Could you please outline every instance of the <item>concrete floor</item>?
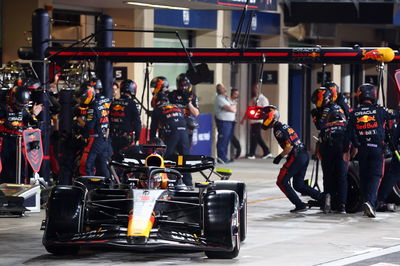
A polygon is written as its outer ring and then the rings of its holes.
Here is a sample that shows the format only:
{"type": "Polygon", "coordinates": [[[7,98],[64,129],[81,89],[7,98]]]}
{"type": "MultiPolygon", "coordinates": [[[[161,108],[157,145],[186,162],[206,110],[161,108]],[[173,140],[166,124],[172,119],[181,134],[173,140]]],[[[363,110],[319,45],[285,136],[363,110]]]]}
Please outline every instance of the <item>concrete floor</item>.
{"type": "MultiPolygon", "coordinates": [[[[78,256],[61,257],[48,254],[40,242],[43,232],[39,230],[41,221],[45,215],[43,211],[39,214],[29,214],[21,218],[0,218],[0,265],[83,265],[87,264],[106,265],[125,265],[129,264],[142,265],[179,265],[183,264],[198,265],[231,265],[306,265],[400,265],[400,234],[399,225],[400,213],[378,213],[378,217],[374,219],[363,217],[360,213],[348,215],[330,214],[323,214],[315,208],[300,214],[292,214],[288,211],[293,207],[280,191],[274,183],[280,167],[272,164],[272,160],[248,160],[242,159],[226,166],[233,170],[233,179],[246,181],[248,188],[248,237],[241,247],[240,255],[236,259],[224,261],[207,259],[203,253],[158,252],[154,253],[135,253],[124,251],[89,249],[83,249],[78,256]]],[[[311,164],[307,176],[311,176],[311,164]]]]}

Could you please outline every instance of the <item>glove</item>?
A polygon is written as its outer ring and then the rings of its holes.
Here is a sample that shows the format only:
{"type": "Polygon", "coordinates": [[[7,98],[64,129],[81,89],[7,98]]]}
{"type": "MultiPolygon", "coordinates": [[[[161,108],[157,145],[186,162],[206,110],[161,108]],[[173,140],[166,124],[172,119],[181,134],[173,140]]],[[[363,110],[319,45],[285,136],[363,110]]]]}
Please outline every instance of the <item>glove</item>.
{"type": "Polygon", "coordinates": [[[278,155],[278,156],[274,158],[273,163],[275,164],[279,164],[281,160],[283,157],[280,155],[278,155]]]}
{"type": "Polygon", "coordinates": [[[314,123],[315,122],[316,122],[319,116],[319,112],[317,108],[315,108],[311,110],[311,115],[314,123]]]}
{"type": "Polygon", "coordinates": [[[190,104],[188,103],[192,100],[191,93],[188,91],[184,90],[182,93],[182,100],[184,105],[190,104]]]}

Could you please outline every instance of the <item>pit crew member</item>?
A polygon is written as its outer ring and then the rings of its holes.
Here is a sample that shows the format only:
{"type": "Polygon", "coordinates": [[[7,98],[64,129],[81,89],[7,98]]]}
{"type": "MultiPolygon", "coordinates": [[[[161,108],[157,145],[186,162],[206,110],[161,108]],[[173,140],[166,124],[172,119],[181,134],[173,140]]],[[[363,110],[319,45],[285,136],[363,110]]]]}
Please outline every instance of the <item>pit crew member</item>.
{"type": "Polygon", "coordinates": [[[304,178],[309,161],[309,156],[297,134],[290,126],[279,122],[279,112],[277,107],[271,105],[263,108],[263,121],[262,128],[265,129],[273,128],[273,132],[276,139],[283,150],[273,161],[274,164],[279,164],[281,160],[284,156],[287,156],[286,162],[281,169],[276,182],[278,186],[281,190],[296,207],[289,212],[302,212],[308,210],[308,205],[301,200],[296,193],[295,190],[301,193],[309,196],[323,204],[329,200],[329,196],[319,192],[304,183],[304,178]],[[293,189],[289,182],[292,177],[293,179],[293,189]]]}
{"type": "MultiPolygon", "coordinates": [[[[156,98],[156,107],[153,112],[150,130],[150,140],[156,139],[157,129],[162,129],[165,134],[165,138],[164,141],[167,147],[166,149],[165,156],[167,158],[172,155],[178,154],[181,155],[189,155],[189,138],[186,129],[186,123],[183,111],[176,105],[170,103],[167,94],[159,91],[156,98]]],[[[192,186],[192,176],[189,174],[183,174],[183,183],[188,186],[192,186]]]]}
{"type": "MultiPolygon", "coordinates": [[[[37,126],[37,121],[36,117],[42,110],[42,105],[34,105],[32,113],[27,109],[30,99],[30,93],[27,87],[23,85],[19,86],[14,86],[8,93],[7,102],[0,105],[0,148],[2,168],[1,175],[0,174],[1,183],[14,183],[16,179],[16,154],[17,138],[21,135],[23,130],[29,125],[37,126]]],[[[21,182],[24,180],[24,171],[22,171],[21,182]]]]}
{"type": "Polygon", "coordinates": [[[96,97],[96,91],[89,81],[82,84],[82,85],[78,93],[82,103],[88,105],[86,121],[84,121],[84,130],[85,134],[88,139],[81,161],[80,169],[84,171],[83,175],[87,175],[91,176],[95,175],[95,165],[96,159],[98,160],[97,164],[97,171],[106,177],[110,176],[107,164],[109,153],[109,98],[96,97]]]}
{"type": "Polygon", "coordinates": [[[141,126],[141,122],[139,112],[133,98],[135,96],[137,89],[137,84],[132,80],[126,80],[121,83],[120,91],[122,96],[117,100],[113,101],[110,108],[110,122],[111,136],[113,149],[113,153],[117,154],[120,150],[125,149],[132,145],[136,144],[140,140],[141,126]]]}
{"type": "Polygon", "coordinates": [[[376,209],[377,194],[380,181],[383,175],[384,163],[384,151],[385,129],[385,124],[388,120],[396,118],[398,115],[394,111],[378,105],[376,105],[377,97],[377,88],[371,84],[365,83],[359,87],[357,93],[360,105],[350,114],[349,126],[351,141],[355,148],[353,154],[358,151],[358,155],[360,174],[360,186],[364,202],[363,207],[365,215],[372,218],[376,217],[375,209],[376,209]]]}

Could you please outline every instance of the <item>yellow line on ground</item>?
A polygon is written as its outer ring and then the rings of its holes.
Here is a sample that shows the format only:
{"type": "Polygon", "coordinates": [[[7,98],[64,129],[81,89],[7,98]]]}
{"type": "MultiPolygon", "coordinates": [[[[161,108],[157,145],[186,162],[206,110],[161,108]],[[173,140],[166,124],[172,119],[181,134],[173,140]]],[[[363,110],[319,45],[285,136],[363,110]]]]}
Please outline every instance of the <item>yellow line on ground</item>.
{"type": "Polygon", "coordinates": [[[251,204],[256,203],[269,201],[281,199],[286,199],[286,197],[273,197],[271,198],[263,199],[251,201],[246,202],[249,204],[251,204]]]}

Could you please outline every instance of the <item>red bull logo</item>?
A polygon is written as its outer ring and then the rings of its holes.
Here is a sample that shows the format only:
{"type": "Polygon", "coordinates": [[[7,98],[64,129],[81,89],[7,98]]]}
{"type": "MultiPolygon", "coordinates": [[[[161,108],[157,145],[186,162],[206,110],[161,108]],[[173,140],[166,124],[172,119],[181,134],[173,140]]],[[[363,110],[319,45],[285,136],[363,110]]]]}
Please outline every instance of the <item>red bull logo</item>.
{"type": "Polygon", "coordinates": [[[32,134],[33,135],[29,135],[30,142],[31,141],[32,141],[36,140],[36,136],[32,134]]]}
{"type": "Polygon", "coordinates": [[[113,109],[115,111],[124,111],[125,107],[117,104],[118,105],[113,106],[112,110],[113,109]]]}
{"type": "Polygon", "coordinates": [[[375,118],[376,117],[365,115],[364,116],[357,118],[357,123],[366,123],[374,121],[376,121],[375,118]]]}
{"type": "Polygon", "coordinates": [[[11,124],[14,128],[15,127],[23,126],[23,123],[18,121],[15,121],[11,122],[11,124]]]}
{"type": "Polygon", "coordinates": [[[374,50],[368,51],[366,49],[362,49],[362,56],[361,60],[373,60],[381,62],[389,62],[393,60],[395,55],[393,50],[390,48],[379,48],[374,50]]]}
{"type": "Polygon", "coordinates": [[[376,117],[372,116],[365,115],[358,118],[357,119],[356,129],[359,130],[363,130],[376,128],[378,127],[378,123],[375,118],[376,117]]]}
{"type": "Polygon", "coordinates": [[[314,52],[311,53],[307,56],[312,57],[319,57],[320,55],[320,53],[314,52]]]}
{"type": "Polygon", "coordinates": [[[103,116],[101,117],[106,117],[108,115],[108,111],[106,110],[102,110],[101,115],[103,116]]]}

